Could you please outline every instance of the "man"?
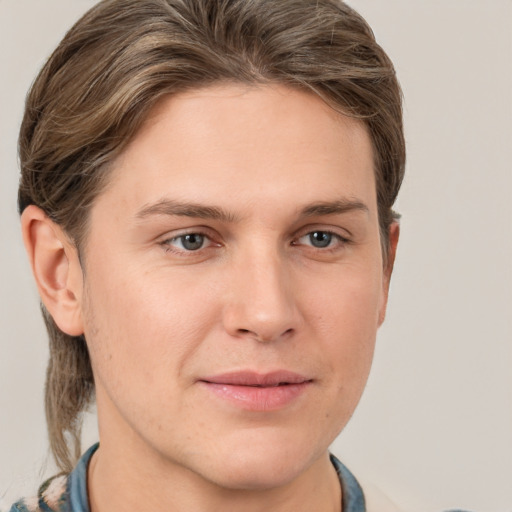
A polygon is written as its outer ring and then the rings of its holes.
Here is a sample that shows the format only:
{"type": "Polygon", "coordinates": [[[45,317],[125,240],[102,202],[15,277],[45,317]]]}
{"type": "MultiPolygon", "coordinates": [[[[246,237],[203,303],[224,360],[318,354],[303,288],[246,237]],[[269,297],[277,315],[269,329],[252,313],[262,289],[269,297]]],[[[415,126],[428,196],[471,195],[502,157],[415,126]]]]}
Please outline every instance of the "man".
{"type": "Polygon", "coordinates": [[[51,480],[41,488],[38,499],[20,501],[12,510],[186,510],[365,511],[364,495],[357,481],[341,463],[328,455],[328,446],[349,420],[367,380],[377,329],[383,321],[399,229],[392,207],[402,180],[405,159],[399,87],[391,64],[364,21],[346,5],[332,1],[127,1],[101,1],[69,32],[41,72],[30,93],[20,136],[21,178],[19,200],[24,239],[44,307],[50,339],[46,405],[52,451],[61,469],[72,474],[51,480]],[[95,396],[101,441],[76,462],[80,453],[80,413],[95,396]]]}

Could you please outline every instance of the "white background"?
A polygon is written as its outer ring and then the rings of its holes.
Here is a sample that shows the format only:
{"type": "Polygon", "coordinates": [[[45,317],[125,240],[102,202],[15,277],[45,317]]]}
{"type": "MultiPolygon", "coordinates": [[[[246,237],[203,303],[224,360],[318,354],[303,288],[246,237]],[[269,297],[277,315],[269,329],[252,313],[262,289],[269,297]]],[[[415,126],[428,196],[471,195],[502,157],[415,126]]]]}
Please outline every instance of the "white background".
{"type": "MultiPolygon", "coordinates": [[[[407,176],[397,208],[403,214],[402,233],[387,320],[380,333],[373,372],[365,395],[351,423],[332,448],[357,475],[376,484],[407,511],[434,512],[456,506],[479,512],[512,512],[512,9],[512,0],[353,0],[349,3],[365,16],[396,65],[404,91],[408,155],[407,176]]],[[[95,2],[88,0],[0,0],[0,485],[0,510],[21,493],[31,493],[42,478],[48,451],[43,411],[43,383],[47,355],[46,336],[38,308],[38,299],[22,246],[15,203],[18,178],[16,140],[26,91],[40,66],[75,19],[95,2]]],[[[94,418],[89,418],[86,444],[95,438],[94,418]]]]}

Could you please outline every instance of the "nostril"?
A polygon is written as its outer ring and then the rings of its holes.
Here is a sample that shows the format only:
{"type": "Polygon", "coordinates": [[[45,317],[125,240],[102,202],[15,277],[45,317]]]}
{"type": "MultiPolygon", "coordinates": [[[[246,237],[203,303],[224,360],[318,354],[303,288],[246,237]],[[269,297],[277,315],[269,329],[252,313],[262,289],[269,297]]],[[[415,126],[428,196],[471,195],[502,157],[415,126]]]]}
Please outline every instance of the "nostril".
{"type": "Polygon", "coordinates": [[[252,330],[243,328],[239,328],[237,331],[237,336],[249,337],[259,341],[265,342],[272,341],[281,337],[287,337],[292,336],[294,332],[294,328],[289,328],[282,332],[281,334],[274,336],[269,333],[266,335],[260,334],[252,330]]]}

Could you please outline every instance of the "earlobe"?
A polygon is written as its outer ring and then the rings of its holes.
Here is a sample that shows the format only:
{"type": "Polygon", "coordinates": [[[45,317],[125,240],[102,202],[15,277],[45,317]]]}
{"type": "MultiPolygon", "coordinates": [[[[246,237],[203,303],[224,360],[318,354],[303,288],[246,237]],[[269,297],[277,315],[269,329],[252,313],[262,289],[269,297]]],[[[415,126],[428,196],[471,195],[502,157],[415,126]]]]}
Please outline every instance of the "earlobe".
{"type": "Polygon", "coordinates": [[[394,222],[390,225],[388,235],[389,237],[389,241],[387,257],[383,275],[383,288],[382,292],[383,296],[382,302],[379,314],[379,320],[378,325],[380,326],[383,322],[385,318],[390,282],[395,260],[400,231],[400,227],[398,222],[394,222]]]}
{"type": "Polygon", "coordinates": [[[23,239],[42,302],[59,328],[64,332],[72,336],[77,336],[83,333],[81,310],[82,291],[83,287],[82,274],[77,250],[60,227],[48,218],[46,214],[38,207],[31,205],[24,210],[21,217],[23,239]]]}

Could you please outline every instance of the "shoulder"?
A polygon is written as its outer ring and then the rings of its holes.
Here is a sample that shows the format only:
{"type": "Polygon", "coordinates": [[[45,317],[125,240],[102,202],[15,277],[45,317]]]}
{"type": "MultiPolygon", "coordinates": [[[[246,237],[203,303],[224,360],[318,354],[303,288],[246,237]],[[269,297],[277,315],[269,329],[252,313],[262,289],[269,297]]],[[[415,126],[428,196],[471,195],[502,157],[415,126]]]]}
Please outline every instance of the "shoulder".
{"type": "Polygon", "coordinates": [[[361,481],[354,476],[347,467],[342,464],[335,456],[331,454],[331,460],[338,474],[342,488],[343,502],[343,512],[401,512],[399,508],[394,504],[376,487],[368,483],[361,481]]]}
{"type": "Polygon", "coordinates": [[[91,457],[98,447],[98,442],[83,454],[73,471],[69,475],[65,474],[58,475],[46,481],[39,489],[38,495],[32,498],[26,498],[19,501],[12,506],[9,512],[89,512],[89,507],[87,493],[87,467],[91,457]]]}
{"type": "Polygon", "coordinates": [[[363,480],[360,484],[363,490],[366,506],[366,512],[404,512],[396,504],[392,502],[390,498],[376,486],[363,480]]]}
{"type": "MultiPolygon", "coordinates": [[[[331,460],[338,474],[342,488],[344,497],[343,506],[343,512],[404,512],[404,510],[396,505],[389,497],[376,486],[369,482],[362,480],[356,478],[335,456],[331,454],[331,460]]],[[[470,512],[459,509],[444,511],[445,512],[470,512]]]]}
{"type": "Polygon", "coordinates": [[[61,512],[64,503],[66,499],[67,487],[67,475],[60,475],[50,479],[41,485],[37,496],[22,499],[12,505],[10,512],[61,512]]]}
{"type": "MultiPolygon", "coordinates": [[[[364,493],[366,505],[366,512],[405,512],[404,509],[400,508],[385,494],[376,486],[363,480],[360,484],[364,493]]],[[[443,512],[470,512],[462,509],[451,509],[449,510],[443,510],[443,512]]]]}

